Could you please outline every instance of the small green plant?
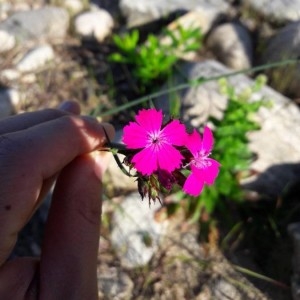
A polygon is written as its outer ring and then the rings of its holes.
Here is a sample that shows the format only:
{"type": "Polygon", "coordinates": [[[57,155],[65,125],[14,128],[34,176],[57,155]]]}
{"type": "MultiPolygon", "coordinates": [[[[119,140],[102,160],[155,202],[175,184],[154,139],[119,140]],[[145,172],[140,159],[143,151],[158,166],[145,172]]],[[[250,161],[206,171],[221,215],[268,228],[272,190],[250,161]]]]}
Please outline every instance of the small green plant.
{"type": "Polygon", "coordinates": [[[211,119],[215,127],[214,135],[215,139],[215,145],[213,153],[214,158],[221,163],[221,167],[219,175],[214,185],[205,188],[200,197],[189,199],[189,212],[192,220],[197,220],[201,217],[201,213],[204,211],[210,215],[214,212],[217,207],[222,208],[224,205],[224,199],[239,201],[243,201],[243,193],[239,183],[241,178],[246,176],[249,169],[250,164],[253,159],[253,153],[249,150],[248,143],[247,133],[259,129],[259,124],[251,117],[258,111],[260,107],[267,105],[268,101],[262,100],[250,102],[249,99],[253,93],[259,90],[265,82],[265,77],[258,77],[253,86],[239,93],[223,79],[220,80],[221,91],[228,97],[228,104],[223,116],[222,120],[211,119]]]}
{"type": "Polygon", "coordinates": [[[169,30],[165,30],[165,36],[169,37],[168,42],[162,43],[160,39],[153,34],[149,34],[146,40],[143,44],[139,45],[139,32],[135,30],[122,36],[116,35],[113,36],[113,41],[118,50],[118,51],[109,56],[110,61],[127,65],[142,92],[144,92],[148,87],[152,87],[156,80],[166,80],[173,71],[173,67],[179,58],[179,51],[182,53],[198,50],[201,46],[202,35],[200,29],[186,29],[179,27],[175,34],[169,30]]]}

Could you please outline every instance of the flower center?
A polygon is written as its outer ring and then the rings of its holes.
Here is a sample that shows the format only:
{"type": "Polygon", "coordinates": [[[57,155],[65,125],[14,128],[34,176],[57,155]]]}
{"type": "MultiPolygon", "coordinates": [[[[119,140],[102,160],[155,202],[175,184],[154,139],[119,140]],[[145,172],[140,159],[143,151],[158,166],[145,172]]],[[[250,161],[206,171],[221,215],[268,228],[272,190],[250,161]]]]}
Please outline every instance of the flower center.
{"type": "Polygon", "coordinates": [[[164,136],[161,131],[156,131],[158,132],[152,132],[148,134],[148,140],[147,147],[153,147],[158,150],[166,141],[165,137],[164,136]]]}
{"type": "Polygon", "coordinates": [[[191,164],[192,164],[197,168],[203,169],[211,166],[211,162],[208,159],[210,153],[205,152],[204,150],[200,150],[194,157],[191,162],[191,164]]]}

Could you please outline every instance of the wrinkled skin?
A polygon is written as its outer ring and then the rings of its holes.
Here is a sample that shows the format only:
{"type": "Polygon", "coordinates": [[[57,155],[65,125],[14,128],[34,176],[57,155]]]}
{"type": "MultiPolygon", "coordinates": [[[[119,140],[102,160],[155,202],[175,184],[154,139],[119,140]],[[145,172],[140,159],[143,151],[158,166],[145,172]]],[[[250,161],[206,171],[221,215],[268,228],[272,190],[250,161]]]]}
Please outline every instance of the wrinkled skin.
{"type": "Polygon", "coordinates": [[[108,124],[101,124],[90,118],[79,116],[80,112],[79,106],[73,102],[68,102],[63,104],[61,108],[56,110],[46,110],[18,115],[0,121],[0,299],[27,299],[98,299],[97,278],[96,273],[101,211],[102,176],[107,166],[107,154],[97,151],[105,142],[104,128],[111,140],[114,134],[114,128],[108,124]],[[28,222],[56,179],[51,207],[45,230],[40,259],[30,257],[24,258],[8,259],[17,240],[18,234],[24,226],[28,222]]]}

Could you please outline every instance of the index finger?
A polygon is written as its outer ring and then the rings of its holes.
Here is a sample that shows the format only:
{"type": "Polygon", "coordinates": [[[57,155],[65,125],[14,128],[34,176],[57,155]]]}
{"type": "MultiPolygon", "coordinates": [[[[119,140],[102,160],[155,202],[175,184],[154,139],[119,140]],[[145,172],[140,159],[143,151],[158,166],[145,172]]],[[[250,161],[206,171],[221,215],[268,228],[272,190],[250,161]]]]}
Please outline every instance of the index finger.
{"type": "Polygon", "coordinates": [[[75,102],[71,101],[67,101],[62,103],[59,109],[45,109],[40,111],[32,112],[27,112],[17,115],[11,116],[7,118],[0,120],[0,135],[21,130],[26,129],[33,126],[58,118],[70,113],[76,115],[80,114],[80,109],[79,105],[75,102]]]}
{"type": "Polygon", "coordinates": [[[93,119],[69,115],[57,119],[34,126],[24,130],[4,135],[0,137],[0,232],[1,239],[0,250],[0,265],[5,261],[15,243],[18,233],[31,215],[37,201],[44,180],[51,177],[57,173],[73,160],[77,156],[90,152],[101,147],[106,142],[104,129],[112,140],[114,133],[114,128],[109,124],[101,124],[93,119]]]}

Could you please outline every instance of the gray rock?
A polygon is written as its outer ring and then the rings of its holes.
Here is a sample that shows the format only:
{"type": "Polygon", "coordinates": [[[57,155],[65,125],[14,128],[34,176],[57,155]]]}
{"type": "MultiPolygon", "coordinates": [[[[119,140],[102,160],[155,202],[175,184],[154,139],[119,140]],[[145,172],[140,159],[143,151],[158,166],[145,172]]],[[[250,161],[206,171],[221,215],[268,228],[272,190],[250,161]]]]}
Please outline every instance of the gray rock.
{"type": "Polygon", "coordinates": [[[120,206],[120,207],[115,210],[113,218],[113,227],[111,235],[112,244],[121,261],[122,265],[129,268],[140,267],[148,263],[157,249],[165,232],[166,227],[166,223],[159,223],[154,219],[155,211],[161,207],[160,203],[157,201],[149,207],[148,200],[142,201],[140,195],[137,193],[132,193],[125,197],[120,206]]]}
{"type": "Polygon", "coordinates": [[[12,49],[13,49],[16,44],[16,40],[14,36],[5,31],[1,30],[0,31],[0,53],[8,51],[12,49]]]}
{"type": "Polygon", "coordinates": [[[49,45],[43,45],[34,48],[27,53],[25,55],[17,64],[16,69],[21,72],[31,72],[37,70],[42,67],[46,65],[49,62],[53,60],[55,56],[53,48],[49,45]]]}
{"type": "MultiPolygon", "coordinates": [[[[249,189],[270,195],[278,195],[289,181],[298,178],[300,173],[300,153],[299,149],[300,141],[300,112],[296,105],[287,98],[283,96],[266,85],[259,91],[252,95],[252,100],[264,99],[271,100],[273,104],[272,108],[268,108],[262,107],[255,117],[261,126],[261,130],[252,132],[249,135],[250,142],[249,146],[252,151],[258,155],[258,159],[251,164],[251,169],[255,170],[259,175],[249,178],[248,182],[243,185],[249,189]]],[[[184,122],[193,126],[198,127],[206,122],[209,116],[213,116],[220,119],[227,104],[227,98],[220,93],[220,88],[217,81],[213,80],[205,83],[196,87],[189,87],[182,90],[178,91],[178,96],[181,101],[181,116],[184,122]]],[[[176,86],[188,80],[194,80],[201,77],[208,78],[224,74],[230,74],[232,71],[216,61],[206,61],[199,63],[186,63],[181,69],[182,76],[176,76],[171,81],[176,86]]],[[[239,92],[252,85],[254,82],[245,75],[240,74],[228,78],[229,83],[239,92]]],[[[158,98],[155,102],[156,107],[162,109],[167,115],[169,111],[169,95],[174,93],[169,93],[158,98]]]]}
{"type": "Polygon", "coordinates": [[[46,40],[50,40],[54,42],[62,41],[66,35],[69,25],[69,17],[68,13],[65,9],[56,7],[47,6],[39,9],[15,13],[7,19],[0,24],[0,30],[4,30],[16,38],[18,42],[22,42],[30,40],[36,40],[40,41],[42,39],[46,40]]]}
{"type": "MultiPolygon", "coordinates": [[[[270,40],[267,44],[265,50],[262,54],[262,64],[270,63],[282,60],[288,59],[295,58],[300,56],[300,20],[289,24],[284,27],[276,34],[270,40]]],[[[296,65],[290,65],[276,69],[271,70],[267,73],[270,78],[275,89],[280,91],[284,93],[290,94],[296,97],[300,96],[299,82],[300,78],[300,66],[295,64],[296,65]]]]}
{"type": "Polygon", "coordinates": [[[207,43],[208,48],[214,53],[219,60],[227,66],[235,70],[239,70],[251,67],[253,58],[253,43],[248,30],[240,24],[234,23],[228,23],[219,26],[213,29],[212,33],[208,36],[207,43]]]}
{"type": "Polygon", "coordinates": [[[179,26],[185,29],[189,29],[191,28],[195,29],[198,28],[204,34],[206,34],[211,28],[213,24],[217,21],[220,14],[220,10],[216,7],[212,5],[202,5],[188,12],[182,16],[176,19],[172,22],[166,27],[170,30],[175,31],[179,26]]]}
{"type": "MultiPolygon", "coordinates": [[[[209,31],[218,18],[220,13],[218,9],[215,7],[207,5],[202,6],[190,11],[182,16],[176,19],[167,26],[167,29],[175,36],[179,36],[179,27],[187,30],[192,29],[194,30],[197,29],[204,35],[209,31]]],[[[198,56],[198,51],[202,46],[199,42],[199,49],[193,51],[185,52],[186,44],[179,45],[176,51],[176,55],[182,59],[190,61],[196,61],[198,56]]],[[[172,44],[172,40],[170,36],[163,34],[160,38],[160,44],[167,45],[172,44]]]]}
{"type": "Polygon", "coordinates": [[[2,1],[1,3],[0,1],[0,21],[1,21],[7,18],[8,15],[12,8],[12,4],[11,3],[2,1]]]}
{"type": "Polygon", "coordinates": [[[70,12],[71,16],[74,15],[78,14],[79,12],[83,11],[84,7],[83,1],[79,0],[66,0],[61,4],[70,12]]]}
{"type": "Polygon", "coordinates": [[[178,0],[171,0],[167,1],[155,0],[150,1],[146,0],[133,1],[129,0],[120,0],[120,6],[122,14],[127,18],[127,27],[139,26],[158,19],[173,12],[180,10],[187,11],[199,8],[209,9],[213,8],[217,9],[219,13],[224,12],[228,9],[228,5],[225,1],[219,0],[201,0],[197,1],[193,0],[184,1],[178,0]]]}
{"type": "Polygon", "coordinates": [[[20,100],[20,96],[18,91],[12,88],[8,88],[4,89],[1,89],[0,92],[0,119],[11,115],[14,113],[15,107],[19,102],[20,100]]]}
{"type": "MultiPolygon", "coordinates": [[[[104,177],[105,186],[108,191],[113,191],[113,194],[116,195],[127,193],[131,191],[136,191],[137,189],[137,185],[136,178],[134,177],[130,177],[124,174],[117,164],[114,158],[112,158],[109,163],[108,168],[104,177]]],[[[118,154],[119,160],[122,162],[124,159],[124,155],[118,154]]]]}
{"type": "Polygon", "coordinates": [[[5,69],[0,72],[0,79],[3,80],[10,81],[14,81],[19,79],[21,74],[17,70],[13,69],[5,69]]]}
{"type": "Polygon", "coordinates": [[[98,42],[102,42],[111,32],[113,28],[114,24],[113,18],[111,16],[107,11],[100,9],[99,10],[86,12],[81,14],[77,16],[74,22],[75,32],[82,37],[87,38],[95,38],[98,42]]]}
{"type": "Polygon", "coordinates": [[[271,0],[273,1],[267,0],[247,0],[247,6],[253,9],[270,21],[284,22],[295,21],[300,19],[300,0],[271,0]]]}
{"type": "Polygon", "coordinates": [[[98,279],[99,299],[114,299],[119,300],[124,299],[124,300],[128,299],[132,299],[132,292],[134,284],[128,275],[124,272],[113,267],[108,268],[98,268],[98,279]]]}

